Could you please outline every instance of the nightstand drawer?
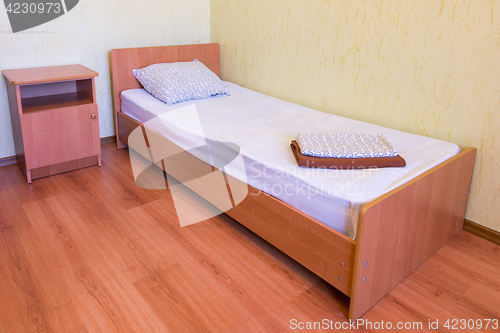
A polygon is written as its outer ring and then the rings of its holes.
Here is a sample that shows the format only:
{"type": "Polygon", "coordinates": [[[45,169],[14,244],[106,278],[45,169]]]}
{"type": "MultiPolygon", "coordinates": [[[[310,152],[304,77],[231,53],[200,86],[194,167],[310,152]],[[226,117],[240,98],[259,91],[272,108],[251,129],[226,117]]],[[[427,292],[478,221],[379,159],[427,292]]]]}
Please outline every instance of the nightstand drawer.
{"type": "Polygon", "coordinates": [[[21,122],[26,156],[26,168],[31,169],[87,157],[100,154],[99,120],[97,116],[97,104],[91,104],[82,106],[45,111],[35,112],[23,115],[21,122]]]}

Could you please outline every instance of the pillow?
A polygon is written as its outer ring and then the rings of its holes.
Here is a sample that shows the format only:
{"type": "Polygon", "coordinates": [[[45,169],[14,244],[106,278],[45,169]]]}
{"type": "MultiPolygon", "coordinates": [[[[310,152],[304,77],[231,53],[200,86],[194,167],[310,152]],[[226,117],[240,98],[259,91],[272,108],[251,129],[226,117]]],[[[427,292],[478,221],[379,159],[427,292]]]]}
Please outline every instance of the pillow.
{"type": "Polygon", "coordinates": [[[172,105],[176,103],[196,99],[202,99],[214,96],[229,95],[226,87],[217,75],[216,75],[201,62],[196,59],[191,62],[162,63],[154,64],[141,69],[137,69],[133,70],[133,74],[142,85],[146,91],[158,99],[164,102],[168,105],[172,105]]]}

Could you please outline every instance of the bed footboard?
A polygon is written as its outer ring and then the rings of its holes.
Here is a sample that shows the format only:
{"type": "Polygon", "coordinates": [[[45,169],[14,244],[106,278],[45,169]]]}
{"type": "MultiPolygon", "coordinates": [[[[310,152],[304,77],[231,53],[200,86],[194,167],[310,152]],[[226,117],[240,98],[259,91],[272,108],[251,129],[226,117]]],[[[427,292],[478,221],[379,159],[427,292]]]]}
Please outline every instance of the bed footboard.
{"type": "Polygon", "coordinates": [[[349,319],[355,320],[366,312],[414,270],[456,235],[463,227],[476,153],[476,148],[471,148],[448,160],[409,182],[364,206],[361,211],[358,229],[352,292],[349,311],[349,319]]]}

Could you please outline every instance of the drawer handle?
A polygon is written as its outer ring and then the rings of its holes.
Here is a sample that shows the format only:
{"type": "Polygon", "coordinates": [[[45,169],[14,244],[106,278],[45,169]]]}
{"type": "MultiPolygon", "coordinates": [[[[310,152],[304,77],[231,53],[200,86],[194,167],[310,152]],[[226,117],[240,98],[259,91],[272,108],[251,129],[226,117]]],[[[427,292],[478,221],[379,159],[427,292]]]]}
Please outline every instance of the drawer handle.
{"type": "Polygon", "coordinates": [[[93,113],[91,116],[92,119],[96,119],[97,118],[97,114],[93,113]]]}

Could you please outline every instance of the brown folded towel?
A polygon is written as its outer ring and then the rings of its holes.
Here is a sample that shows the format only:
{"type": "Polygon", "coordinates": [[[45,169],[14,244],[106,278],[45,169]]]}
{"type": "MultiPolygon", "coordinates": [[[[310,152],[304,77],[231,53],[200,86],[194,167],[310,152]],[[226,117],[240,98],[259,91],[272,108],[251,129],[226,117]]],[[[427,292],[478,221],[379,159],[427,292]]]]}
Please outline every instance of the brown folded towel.
{"type": "Polygon", "coordinates": [[[374,168],[397,167],[406,167],[406,161],[399,155],[395,157],[358,158],[341,158],[317,157],[302,155],[298,143],[293,139],[290,145],[293,153],[299,166],[303,167],[316,168],[339,169],[361,169],[374,168]]]}

